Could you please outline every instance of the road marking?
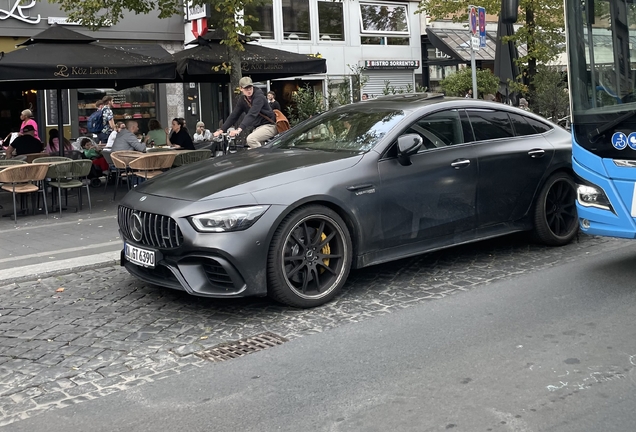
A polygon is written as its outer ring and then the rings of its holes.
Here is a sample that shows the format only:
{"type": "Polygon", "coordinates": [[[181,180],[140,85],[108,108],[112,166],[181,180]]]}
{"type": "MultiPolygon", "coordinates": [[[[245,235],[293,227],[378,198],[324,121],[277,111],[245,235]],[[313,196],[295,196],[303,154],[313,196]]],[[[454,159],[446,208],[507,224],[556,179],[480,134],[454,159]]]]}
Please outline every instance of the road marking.
{"type": "Polygon", "coordinates": [[[52,251],[48,251],[42,252],[26,255],[21,255],[9,258],[0,259],[0,263],[2,263],[14,261],[31,258],[44,257],[57,255],[65,253],[73,252],[103,247],[114,245],[118,245],[118,248],[121,248],[124,243],[119,240],[110,242],[95,244],[91,245],[72,248],[62,249],[52,251]]]}

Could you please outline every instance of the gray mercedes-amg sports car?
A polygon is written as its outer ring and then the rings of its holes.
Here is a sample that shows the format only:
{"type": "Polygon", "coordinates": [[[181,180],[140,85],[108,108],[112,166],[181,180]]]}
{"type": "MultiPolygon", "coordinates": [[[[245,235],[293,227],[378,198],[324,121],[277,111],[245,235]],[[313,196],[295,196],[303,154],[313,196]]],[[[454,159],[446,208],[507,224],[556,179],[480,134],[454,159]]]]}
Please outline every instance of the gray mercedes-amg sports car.
{"type": "Polygon", "coordinates": [[[183,290],[193,295],[222,298],[264,294],[295,307],[312,307],[331,300],[342,289],[351,268],[363,267],[442,248],[524,230],[533,230],[537,239],[552,246],[566,244],[576,235],[578,224],[575,206],[575,187],[570,166],[571,140],[568,132],[536,115],[499,103],[416,94],[387,97],[340,107],[305,121],[262,147],[173,169],[132,189],[119,206],[119,227],[125,245],[121,255],[121,262],[131,274],[153,284],[183,290]]]}

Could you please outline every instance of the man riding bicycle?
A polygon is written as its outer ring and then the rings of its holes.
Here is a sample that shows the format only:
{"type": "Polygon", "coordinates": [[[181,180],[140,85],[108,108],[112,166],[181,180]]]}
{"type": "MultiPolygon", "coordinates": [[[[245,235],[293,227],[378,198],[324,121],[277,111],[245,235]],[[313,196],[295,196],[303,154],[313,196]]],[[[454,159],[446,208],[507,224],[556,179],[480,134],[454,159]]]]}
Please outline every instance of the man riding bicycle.
{"type": "Polygon", "coordinates": [[[276,117],[269,104],[265,96],[260,89],[254,87],[251,77],[243,77],[239,82],[239,86],[241,90],[242,96],[226,121],[221,128],[214,132],[214,136],[217,137],[234,125],[242,113],[246,114],[238,128],[229,132],[229,136],[233,137],[241,133],[243,129],[253,126],[254,130],[247,137],[246,141],[249,148],[257,148],[277,134],[277,128],[275,122],[276,117]]]}

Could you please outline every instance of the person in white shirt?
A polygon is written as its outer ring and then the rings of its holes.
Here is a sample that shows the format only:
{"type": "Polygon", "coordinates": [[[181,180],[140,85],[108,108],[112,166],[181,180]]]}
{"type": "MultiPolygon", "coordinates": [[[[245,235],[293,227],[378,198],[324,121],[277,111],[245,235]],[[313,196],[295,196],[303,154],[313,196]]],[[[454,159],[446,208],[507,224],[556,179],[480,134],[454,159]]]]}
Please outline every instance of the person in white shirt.
{"type": "Polygon", "coordinates": [[[119,124],[118,122],[116,129],[111,132],[108,138],[105,148],[108,149],[112,148],[113,145],[115,141],[118,131],[125,129],[126,125],[122,122],[120,122],[119,124]]]}
{"type": "Polygon", "coordinates": [[[210,130],[205,129],[205,125],[204,122],[200,121],[196,123],[196,131],[193,136],[193,141],[194,143],[198,143],[206,141],[211,141],[213,137],[212,132],[211,134],[210,130]]]}

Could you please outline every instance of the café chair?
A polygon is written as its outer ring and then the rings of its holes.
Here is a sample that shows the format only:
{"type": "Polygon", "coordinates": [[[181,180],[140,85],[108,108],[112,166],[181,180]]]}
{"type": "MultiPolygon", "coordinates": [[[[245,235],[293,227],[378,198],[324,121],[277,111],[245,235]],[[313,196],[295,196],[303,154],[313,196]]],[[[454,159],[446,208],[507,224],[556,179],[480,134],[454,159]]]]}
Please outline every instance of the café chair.
{"type": "MultiPolygon", "coordinates": [[[[46,215],[48,219],[48,210],[46,200],[46,188],[40,185],[43,181],[46,175],[48,168],[48,164],[29,164],[25,163],[6,167],[0,173],[0,188],[4,190],[12,193],[13,198],[14,220],[14,224],[17,224],[17,213],[16,194],[26,194],[41,191],[43,195],[44,205],[46,215]]],[[[35,211],[35,199],[33,205],[35,211]]]]}
{"type": "Polygon", "coordinates": [[[49,182],[49,186],[58,188],[58,202],[60,217],[62,213],[62,197],[61,193],[62,189],[67,190],[77,188],[78,192],[79,209],[82,210],[82,198],[81,187],[86,187],[90,213],[92,209],[89,186],[90,182],[86,178],[90,172],[92,164],[91,160],[72,160],[65,162],[52,163],[51,168],[55,174],[51,181],[49,182]]]}
{"type": "Polygon", "coordinates": [[[2,170],[9,166],[26,164],[26,161],[18,160],[17,161],[14,157],[13,159],[5,160],[0,160],[0,170],[2,170]]]}
{"type": "Polygon", "coordinates": [[[172,152],[169,153],[165,152],[160,152],[156,154],[147,154],[134,160],[129,163],[129,168],[135,176],[146,179],[153,178],[162,173],[166,170],[172,167],[174,160],[178,153],[172,152]]]}
{"type": "Polygon", "coordinates": [[[181,151],[177,154],[173,163],[173,167],[176,167],[197,162],[211,158],[211,150],[185,150],[181,151]]]}
{"type": "Polygon", "coordinates": [[[26,155],[18,155],[20,156],[15,156],[10,159],[10,160],[14,160],[23,161],[26,163],[27,158],[26,155]]]}
{"type": "Polygon", "coordinates": [[[22,155],[27,157],[25,159],[27,163],[32,163],[35,159],[44,157],[48,157],[51,156],[47,153],[43,152],[39,153],[33,153],[22,155]]]}
{"type": "MultiPolygon", "coordinates": [[[[116,198],[117,190],[120,184],[122,179],[125,178],[127,185],[129,191],[131,187],[130,182],[131,175],[128,165],[129,160],[126,156],[121,154],[122,152],[112,152],[110,156],[116,175],[115,190],[114,188],[113,202],[116,198]]],[[[144,153],[137,152],[136,156],[139,157],[144,153]]]]}
{"type": "Polygon", "coordinates": [[[41,157],[36,159],[34,159],[32,163],[45,163],[62,162],[73,160],[67,157],[53,156],[49,156],[45,157],[41,157]]]}

